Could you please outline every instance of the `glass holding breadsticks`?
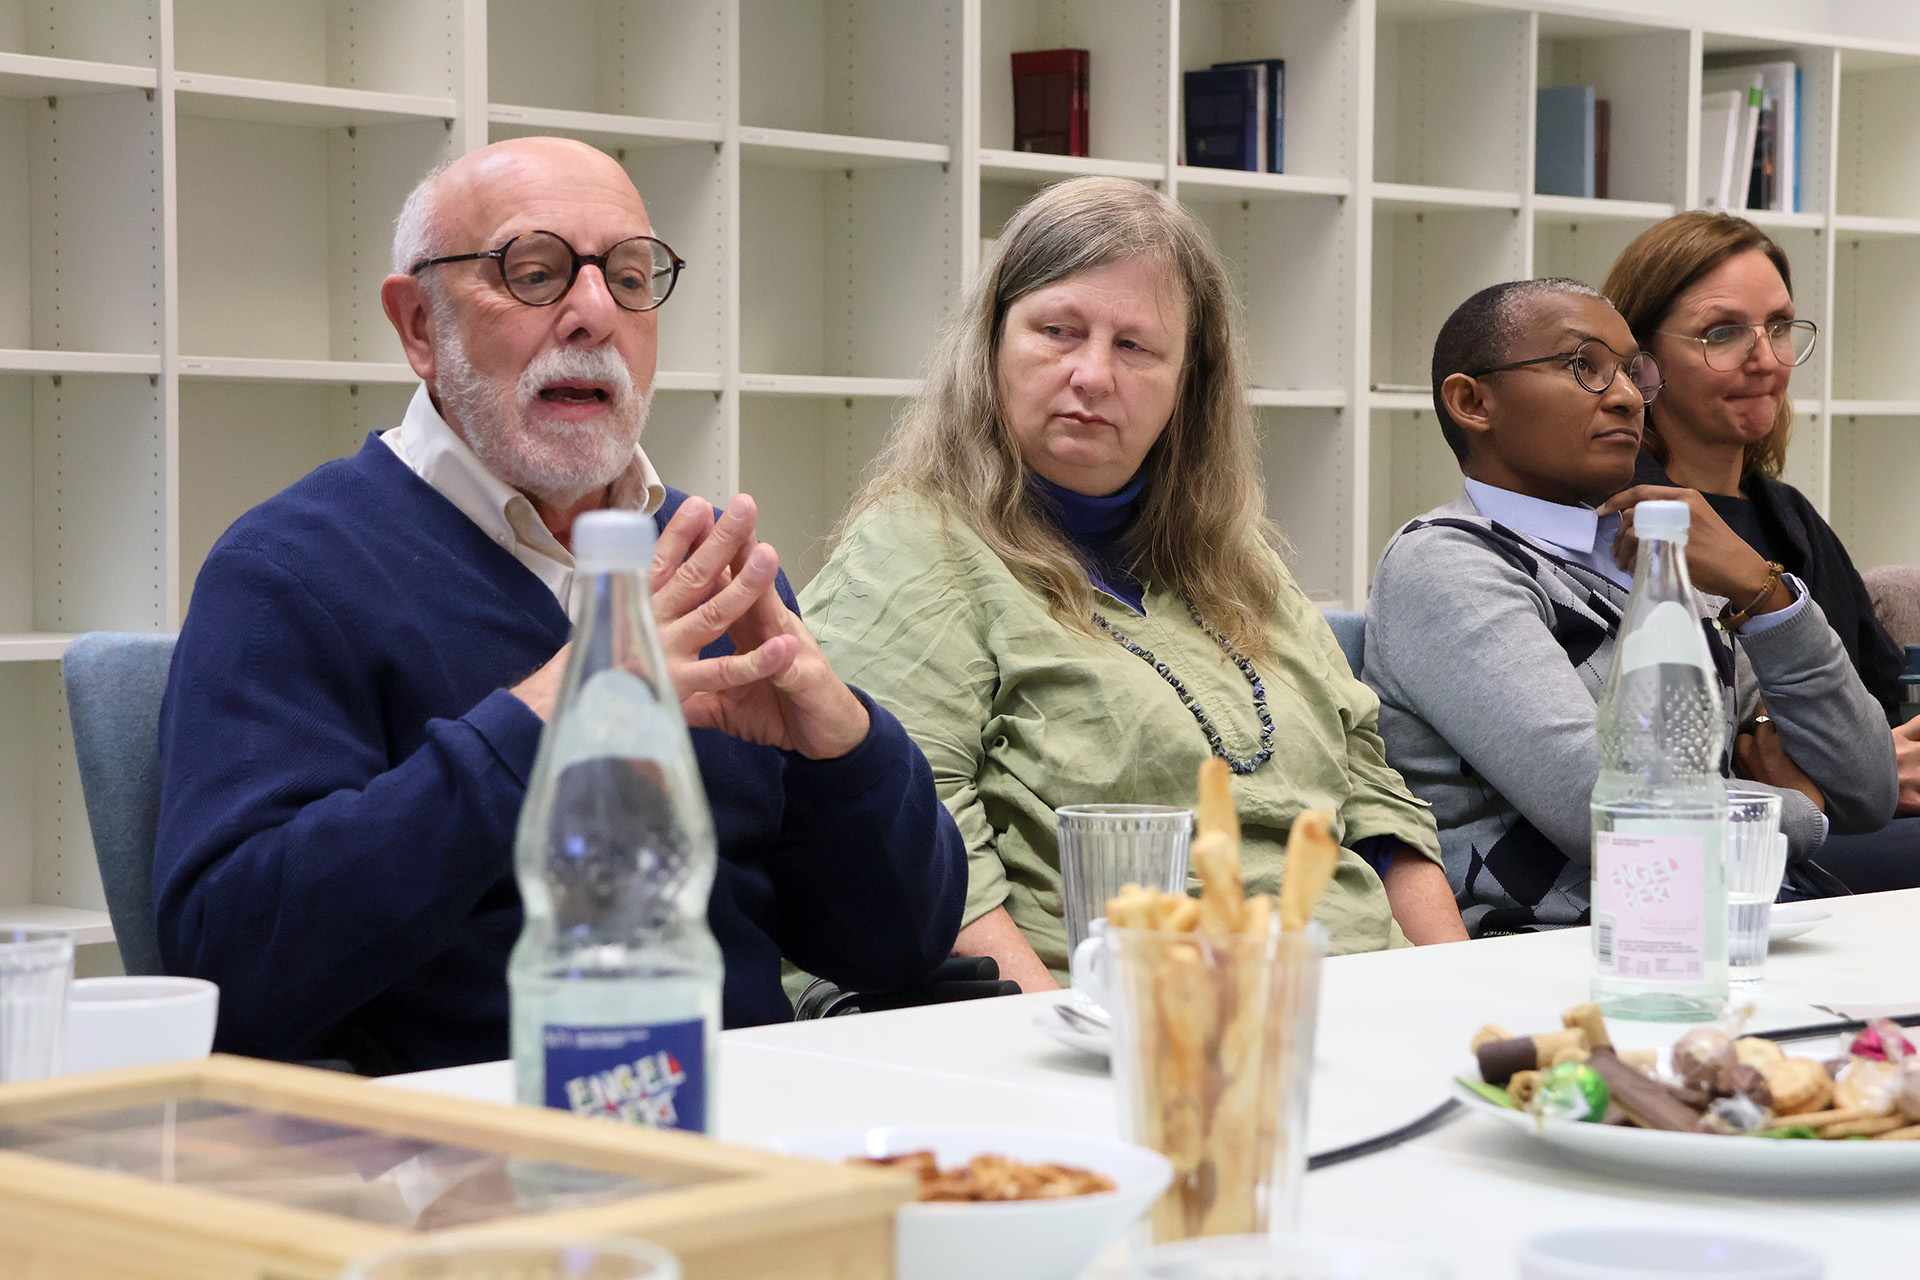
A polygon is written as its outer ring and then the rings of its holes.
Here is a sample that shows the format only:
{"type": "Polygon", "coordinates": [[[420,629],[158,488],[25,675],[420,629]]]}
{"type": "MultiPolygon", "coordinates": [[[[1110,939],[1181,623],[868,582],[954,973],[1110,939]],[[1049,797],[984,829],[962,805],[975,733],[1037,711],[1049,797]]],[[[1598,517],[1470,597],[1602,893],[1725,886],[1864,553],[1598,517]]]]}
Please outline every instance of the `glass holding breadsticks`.
{"type": "Polygon", "coordinates": [[[1293,823],[1280,899],[1242,894],[1238,832],[1226,766],[1210,759],[1201,771],[1198,822],[1190,859],[1204,886],[1198,899],[1130,885],[1109,901],[1100,978],[1115,1025],[1112,1055],[1124,1137],[1165,1154],[1175,1166],[1174,1182],[1149,1217],[1154,1243],[1204,1235],[1293,1231],[1306,1155],[1306,1116],[1321,958],[1326,950],[1326,932],[1309,917],[1339,858],[1325,814],[1305,812],[1293,823]]]}

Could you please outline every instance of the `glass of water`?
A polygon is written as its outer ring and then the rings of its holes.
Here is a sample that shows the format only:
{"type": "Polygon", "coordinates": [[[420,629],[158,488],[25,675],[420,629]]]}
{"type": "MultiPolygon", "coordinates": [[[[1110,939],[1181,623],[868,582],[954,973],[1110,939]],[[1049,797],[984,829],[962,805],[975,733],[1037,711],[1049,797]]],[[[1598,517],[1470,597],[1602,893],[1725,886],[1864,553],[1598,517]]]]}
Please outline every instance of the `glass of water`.
{"type": "Polygon", "coordinates": [[[1787,841],[1780,831],[1781,798],[1774,793],[1728,788],[1729,816],[1724,846],[1728,908],[1728,977],[1730,987],[1749,986],[1762,980],[1767,953],[1771,907],[1780,887],[1785,870],[1787,841]]]}
{"type": "Polygon", "coordinates": [[[1136,804],[1090,804],[1061,807],[1056,811],[1067,949],[1069,957],[1087,935],[1090,922],[1105,911],[1107,900],[1129,883],[1173,893],[1185,893],[1193,815],[1190,810],[1171,806],[1136,804]]]}
{"type": "Polygon", "coordinates": [[[73,967],[75,934],[61,929],[0,928],[0,1083],[38,1079],[60,1074],[63,1066],[66,1000],[73,967]]]}

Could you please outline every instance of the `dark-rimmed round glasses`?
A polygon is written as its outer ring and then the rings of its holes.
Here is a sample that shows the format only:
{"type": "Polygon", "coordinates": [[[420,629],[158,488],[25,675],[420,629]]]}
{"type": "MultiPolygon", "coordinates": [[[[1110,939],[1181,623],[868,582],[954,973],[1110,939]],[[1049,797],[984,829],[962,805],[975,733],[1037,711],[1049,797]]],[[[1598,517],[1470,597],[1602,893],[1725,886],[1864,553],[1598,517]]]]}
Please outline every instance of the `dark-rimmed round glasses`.
{"type": "Polygon", "coordinates": [[[415,276],[429,266],[484,259],[494,260],[506,291],[519,302],[535,307],[556,304],[569,292],[583,266],[598,267],[615,302],[624,309],[641,313],[660,307],[670,294],[685,263],[664,242],[649,236],[637,236],[618,242],[601,255],[581,255],[563,237],[549,231],[537,230],[518,234],[497,249],[421,260],[410,269],[415,276]]]}
{"type": "Polygon", "coordinates": [[[1790,321],[1774,321],[1752,324],[1726,324],[1716,326],[1697,336],[1664,331],[1655,331],[1681,340],[1700,344],[1708,367],[1717,371],[1730,372],[1741,368],[1755,351],[1761,331],[1765,331],[1772,354],[1780,364],[1790,367],[1801,366],[1811,355],[1817,342],[1818,326],[1810,320],[1799,319],[1790,321]]]}
{"type": "Polygon", "coordinates": [[[1651,404],[1664,384],[1658,362],[1645,351],[1624,358],[1598,339],[1588,339],[1570,351],[1474,370],[1461,371],[1470,377],[1480,377],[1490,374],[1558,362],[1570,370],[1582,388],[1596,395],[1605,393],[1623,368],[1632,384],[1640,391],[1644,403],[1651,404]]]}

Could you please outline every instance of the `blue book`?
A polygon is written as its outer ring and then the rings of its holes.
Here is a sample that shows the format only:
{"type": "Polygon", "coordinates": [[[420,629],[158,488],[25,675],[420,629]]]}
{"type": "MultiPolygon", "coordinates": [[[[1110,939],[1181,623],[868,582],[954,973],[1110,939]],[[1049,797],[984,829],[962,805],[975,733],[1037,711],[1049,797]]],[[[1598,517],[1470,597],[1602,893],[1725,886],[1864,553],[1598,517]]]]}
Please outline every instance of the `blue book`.
{"type": "Polygon", "coordinates": [[[1214,70],[1258,68],[1264,76],[1261,88],[1260,124],[1265,139],[1262,154],[1265,172],[1284,173],[1283,161],[1285,61],[1273,58],[1212,64],[1214,70]]]}
{"type": "Polygon", "coordinates": [[[1593,85],[1544,87],[1537,90],[1535,193],[1592,198],[1595,194],[1595,141],[1596,93],[1593,85]]]}
{"type": "Polygon", "coordinates": [[[1263,75],[1257,68],[1191,71],[1183,75],[1187,165],[1251,171],[1260,170],[1259,101],[1263,75]]]}

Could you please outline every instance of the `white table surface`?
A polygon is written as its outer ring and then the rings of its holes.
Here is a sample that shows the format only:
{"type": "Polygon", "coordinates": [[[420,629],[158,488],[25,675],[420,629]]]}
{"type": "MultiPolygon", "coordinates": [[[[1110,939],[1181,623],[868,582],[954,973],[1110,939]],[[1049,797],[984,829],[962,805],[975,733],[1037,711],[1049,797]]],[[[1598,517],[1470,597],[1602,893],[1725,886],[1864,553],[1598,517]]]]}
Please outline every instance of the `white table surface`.
{"type": "MultiPolygon", "coordinates": [[[[1397,1149],[1307,1175],[1302,1212],[1303,1230],[1395,1240],[1449,1261],[1463,1280],[1510,1280],[1521,1240],[1555,1228],[1628,1221],[1717,1226],[1796,1240],[1826,1254],[1832,1280],[1913,1274],[1920,1269],[1920,1186],[1909,1184],[1880,1193],[1724,1193],[1679,1181],[1650,1183],[1570,1165],[1503,1126],[1465,1115],[1397,1149]]],[[[718,1073],[718,1137],[749,1144],[811,1130],[912,1122],[991,1122],[1114,1137],[1118,1119],[1105,1062],[1061,1047],[1031,1024],[1037,1012],[1065,995],[1050,993],[723,1032],[718,1073]]],[[[1435,947],[1332,958],[1324,966],[1311,1105],[1311,1150],[1321,1150],[1397,1127],[1443,1101],[1451,1078],[1469,1068],[1472,1031],[1490,1020],[1521,1034],[1557,1028],[1559,1011],[1588,998],[1588,931],[1580,929],[1435,947]]],[[[1920,1004],[1920,890],[1822,902],[1834,917],[1802,938],[1774,946],[1765,983],[1753,995],[1755,1032],[1832,1020],[1813,1003],[1920,1004]]],[[[511,1065],[502,1061],[389,1079],[393,1085],[497,1101],[511,1100],[511,1065]]],[[[1669,1045],[1683,1027],[1609,1020],[1622,1047],[1669,1045]]],[[[1115,1250],[1089,1276],[1124,1275],[1124,1252],[1115,1250]]]]}

